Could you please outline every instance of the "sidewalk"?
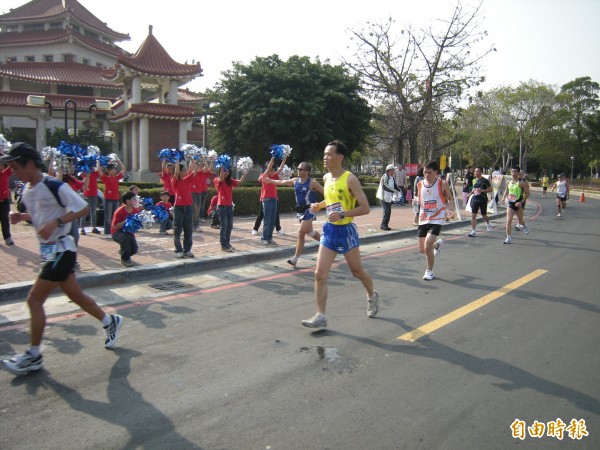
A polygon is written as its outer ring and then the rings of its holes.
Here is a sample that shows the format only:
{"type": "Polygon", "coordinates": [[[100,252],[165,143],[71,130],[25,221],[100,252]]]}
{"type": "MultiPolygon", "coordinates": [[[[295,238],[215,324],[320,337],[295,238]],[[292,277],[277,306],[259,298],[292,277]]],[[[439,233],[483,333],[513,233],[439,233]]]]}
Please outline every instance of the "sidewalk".
{"type": "MultiPolygon", "coordinates": [[[[81,285],[87,287],[116,284],[152,278],[160,278],[239,264],[250,264],[261,260],[275,258],[286,259],[293,256],[299,224],[294,213],[281,214],[282,235],[274,234],[275,245],[260,245],[260,234],[254,237],[251,232],[256,217],[235,217],[231,241],[236,250],[232,253],[222,252],[219,240],[219,230],[210,228],[209,221],[201,225],[201,232],[194,232],[192,251],[196,258],[175,259],[173,236],[160,235],[156,224],[149,230],[141,230],[136,233],[140,252],[131,259],[137,264],[127,269],[121,267],[118,244],[102,235],[89,233],[80,237],[78,255],[80,266],[77,276],[81,285]]],[[[38,273],[40,264],[38,243],[31,225],[21,223],[10,227],[15,246],[0,245],[3,264],[0,270],[0,301],[24,298],[38,273]]],[[[390,223],[391,231],[383,231],[379,228],[382,215],[382,207],[372,207],[370,214],[355,218],[354,222],[358,227],[361,241],[365,243],[399,237],[416,237],[416,227],[412,225],[414,216],[411,206],[393,205],[390,223]]],[[[305,253],[315,252],[319,243],[307,240],[305,253]]],[[[318,231],[322,228],[325,213],[320,212],[314,225],[318,231]]],[[[460,226],[466,224],[463,216],[463,221],[450,224],[460,226]]]]}

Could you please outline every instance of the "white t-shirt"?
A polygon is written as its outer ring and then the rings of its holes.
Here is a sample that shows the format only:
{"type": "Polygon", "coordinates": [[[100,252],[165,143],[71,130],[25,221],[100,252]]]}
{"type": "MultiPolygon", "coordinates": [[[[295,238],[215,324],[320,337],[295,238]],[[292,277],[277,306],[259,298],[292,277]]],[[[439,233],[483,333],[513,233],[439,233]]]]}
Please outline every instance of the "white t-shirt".
{"type": "Polygon", "coordinates": [[[566,197],[567,193],[567,186],[566,181],[557,181],[556,184],[557,188],[557,192],[558,196],[562,197],[566,197]]]}
{"type": "MultiPolygon", "coordinates": [[[[43,225],[64,215],[69,212],[77,212],[82,210],[87,206],[87,202],[76,193],[72,189],[67,183],[63,183],[58,190],[58,194],[65,206],[64,208],[58,203],[56,198],[47,185],[42,180],[34,186],[29,183],[27,184],[23,193],[23,200],[30,215],[34,227],[37,231],[43,225]]],[[[76,252],[77,250],[74,240],[69,234],[72,224],[68,223],[56,228],[48,240],[43,240],[40,236],[36,234],[38,240],[42,243],[59,242],[58,251],[61,252],[67,250],[76,252]]],[[[44,179],[57,180],[54,178],[44,174],[44,179]]]]}

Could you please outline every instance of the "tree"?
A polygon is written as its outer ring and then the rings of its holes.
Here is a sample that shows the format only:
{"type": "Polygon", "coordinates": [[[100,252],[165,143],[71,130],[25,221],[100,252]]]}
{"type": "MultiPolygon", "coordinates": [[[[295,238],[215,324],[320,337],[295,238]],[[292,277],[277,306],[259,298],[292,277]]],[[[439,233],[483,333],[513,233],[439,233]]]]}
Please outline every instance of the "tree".
{"type": "Polygon", "coordinates": [[[293,56],[283,62],[276,54],[268,57],[259,57],[247,65],[234,62],[233,69],[224,73],[224,79],[220,81],[215,92],[208,93],[210,100],[217,103],[218,112],[214,118],[218,138],[227,153],[250,156],[257,162],[268,158],[268,150],[271,144],[289,144],[293,149],[290,159],[294,161],[321,159],[325,143],[337,138],[342,139],[353,150],[362,147],[369,133],[371,112],[366,100],[360,96],[360,86],[357,78],[352,76],[341,66],[334,66],[318,61],[313,62],[307,57],[293,56]]]}
{"type": "Polygon", "coordinates": [[[434,118],[441,119],[465,97],[468,89],[485,80],[479,73],[479,61],[494,48],[480,48],[480,43],[488,33],[479,29],[478,17],[480,4],[471,11],[465,11],[459,2],[449,20],[439,21],[441,25],[439,31],[431,28],[415,31],[409,27],[397,36],[393,34],[394,20],[390,18],[385,23],[367,23],[365,29],[350,30],[353,39],[357,41],[356,61],[344,61],[360,78],[368,94],[376,101],[387,100],[398,108],[393,114],[400,118],[395,135],[388,138],[397,144],[398,161],[404,161],[404,141],[408,142],[411,162],[418,162],[418,138],[424,121],[429,118],[430,125],[434,118]]]}

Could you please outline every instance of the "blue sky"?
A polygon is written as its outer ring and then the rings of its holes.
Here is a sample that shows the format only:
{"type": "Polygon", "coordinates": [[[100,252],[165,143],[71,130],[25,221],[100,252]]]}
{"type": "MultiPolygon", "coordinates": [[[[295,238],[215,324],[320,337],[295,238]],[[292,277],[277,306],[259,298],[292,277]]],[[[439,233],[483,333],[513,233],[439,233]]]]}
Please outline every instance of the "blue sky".
{"type": "MultiPolygon", "coordinates": [[[[444,0],[305,0],[301,2],[282,0],[221,0],[212,2],[183,0],[172,0],[158,4],[139,0],[79,0],[83,5],[118,32],[129,32],[132,40],[120,45],[131,52],[136,51],[148,34],[148,25],[153,25],[153,33],[175,60],[180,62],[200,60],[206,75],[187,85],[190,89],[198,91],[211,87],[219,80],[221,72],[230,69],[232,61],[249,62],[257,56],[267,56],[275,53],[284,59],[296,54],[339,63],[341,56],[352,57],[348,28],[358,28],[368,20],[380,21],[392,16],[399,26],[410,23],[414,29],[434,24],[435,19],[449,17],[457,2],[444,0]]],[[[482,73],[488,80],[483,89],[501,85],[515,85],[531,79],[559,86],[579,76],[589,76],[600,83],[600,0],[485,0],[481,9],[481,25],[488,33],[487,45],[496,45],[497,51],[485,58],[482,73]]],[[[2,13],[24,4],[24,0],[2,0],[0,7],[2,13]]],[[[463,0],[463,6],[469,7],[480,2],[473,0],[463,0]]]]}

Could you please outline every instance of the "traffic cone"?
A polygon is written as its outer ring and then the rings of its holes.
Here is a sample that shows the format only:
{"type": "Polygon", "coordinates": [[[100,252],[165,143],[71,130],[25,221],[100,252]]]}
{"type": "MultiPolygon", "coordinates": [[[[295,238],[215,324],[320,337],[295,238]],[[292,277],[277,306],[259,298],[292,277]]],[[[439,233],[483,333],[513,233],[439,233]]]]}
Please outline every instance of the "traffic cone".
{"type": "Polygon", "coordinates": [[[583,189],[580,195],[579,202],[585,202],[585,197],[583,189]]]}

